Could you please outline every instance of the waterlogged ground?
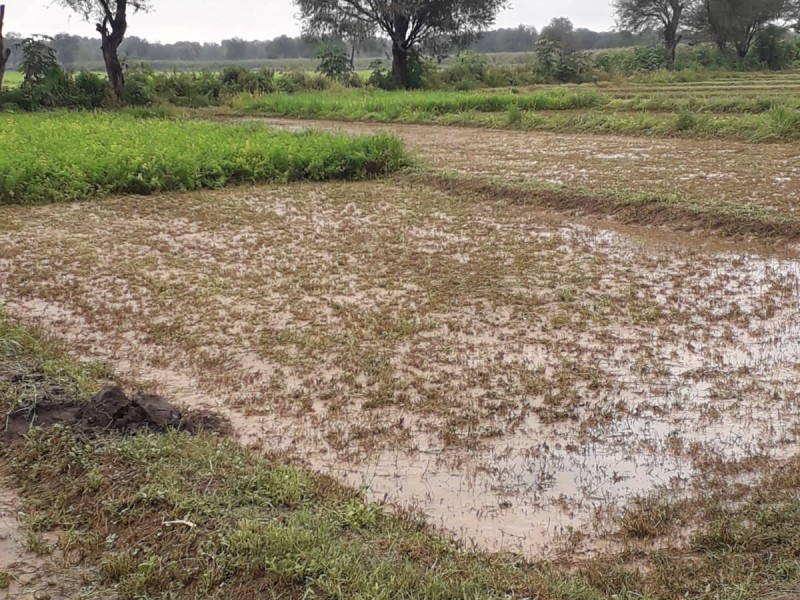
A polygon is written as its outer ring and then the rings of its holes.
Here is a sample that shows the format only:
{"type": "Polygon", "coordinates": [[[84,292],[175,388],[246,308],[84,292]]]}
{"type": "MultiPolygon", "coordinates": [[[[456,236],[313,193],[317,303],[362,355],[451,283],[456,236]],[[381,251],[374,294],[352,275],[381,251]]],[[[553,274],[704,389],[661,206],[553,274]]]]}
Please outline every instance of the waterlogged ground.
{"type": "Polygon", "coordinates": [[[109,359],[125,377],[147,382],[180,402],[228,407],[247,442],[287,454],[367,489],[371,498],[421,509],[435,522],[484,547],[551,556],[563,549],[586,553],[613,540],[605,519],[634,495],[660,489],[678,493],[728,460],[786,456],[796,452],[800,421],[797,398],[800,367],[800,269],[794,255],[745,253],[724,244],[701,245],[693,238],[594,228],[500,200],[473,201],[428,188],[408,174],[384,182],[261,187],[150,198],[122,198],[83,204],[3,208],[0,223],[0,298],[13,315],[56,331],[82,355],[109,359]]]}
{"type": "Polygon", "coordinates": [[[55,550],[59,534],[44,534],[31,532],[24,524],[24,505],[11,490],[13,484],[6,478],[0,478],[0,585],[0,598],[19,600],[68,600],[72,598],[94,598],[92,589],[85,585],[83,569],[69,563],[61,551],[55,550]]]}
{"type": "Polygon", "coordinates": [[[800,210],[797,200],[800,195],[800,145],[787,143],[756,144],[734,141],[656,138],[638,138],[626,136],[514,131],[420,125],[352,123],[279,119],[258,119],[268,124],[295,130],[311,128],[352,133],[370,133],[388,131],[401,137],[424,165],[475,176],[495,177],[507,181],[537,180],[548,183],[584,187],[590,190],[666,196],[675,195],[699,205],[727,206],[734,210],[749,207],[795,216],[800,210]]]}

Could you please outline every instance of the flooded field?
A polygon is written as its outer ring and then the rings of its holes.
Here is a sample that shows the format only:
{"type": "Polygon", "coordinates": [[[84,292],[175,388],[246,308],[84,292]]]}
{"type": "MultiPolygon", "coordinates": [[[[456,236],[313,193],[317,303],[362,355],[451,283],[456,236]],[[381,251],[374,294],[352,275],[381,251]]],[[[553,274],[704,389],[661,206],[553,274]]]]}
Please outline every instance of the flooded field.
{"type": "Polygon", "coordinates": [[[753,144],[744,142],[694,139],[640,138],[630,136],[511,131],[426,125],[380,124],[279,119],[255,119],[268,125],[297,130],[320,129],[358,134],[387,131],[400,136],[423,164],[436,169],[445,169],[468,175],[497,178],[507,181],[535,180],[547,183],[584,187],[591,190],[633,194],[677,195],[701,206],[705,205],[738,207],[745,206],[792,215],[799,211],[796,201],[800,192],[800,147],[792,143],[753,144]]]}
{"type": "Polygon", "coordinates": [[[151,198],[128,197],[83,204],[4,208],[0,234],[0,300],[23,322],[47,325],[82,356],[108,359],[123,377],[148,383],[179,403],[224,407],[249,443],[278,451],[365,489],[370,498],[423,511],[432,522],[483,548],[512,550],[533,557],[552,557],[562,549],[584,554],[615,541],[605,519],[641,493],[691,494],[692,485],[725,462],[794,455],[800,427],[797,399],[800,364],[800,269],[793,251],[767,252],[644,230],[614,230],[565,221],[562,216],[491,198],[477,203],[421,184],[412,173],[382,182],[258,187],[151,198]]]}

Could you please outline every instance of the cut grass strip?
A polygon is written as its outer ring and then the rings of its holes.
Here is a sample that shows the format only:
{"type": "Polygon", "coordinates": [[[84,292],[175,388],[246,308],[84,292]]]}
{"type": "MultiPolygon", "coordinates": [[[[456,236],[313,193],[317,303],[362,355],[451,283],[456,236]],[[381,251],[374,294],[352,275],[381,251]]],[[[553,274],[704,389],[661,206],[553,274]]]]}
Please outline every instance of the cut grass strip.
{"type": "Polygon", "coordinates": [[[319,181],[333,179],[355,180],[386,175],[408,164],[402,143],[394,137],[383,135],[356,137],[316,132],[295,133],[271,130],[260,125],[214,123],[184,120],[141,119],[129,114],[54,114],[0,115],[0,204],[66,201],[94,198],[114,194],[151,194],[156,192],[219,188],[229,185],[265,182],[319,181]]]}

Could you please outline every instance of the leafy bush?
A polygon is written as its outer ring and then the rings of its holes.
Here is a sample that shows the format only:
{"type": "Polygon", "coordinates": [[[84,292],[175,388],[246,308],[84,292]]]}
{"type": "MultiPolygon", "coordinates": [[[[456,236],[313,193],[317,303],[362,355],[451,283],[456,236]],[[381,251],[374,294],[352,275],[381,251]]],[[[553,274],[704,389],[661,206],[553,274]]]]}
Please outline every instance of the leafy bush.
{"type": "Polygon", "coordinates": [[[346,84],[350,82],[353,74],[353,70],[351,62],[344,49],[340,45],[332,44],[324,44],[320,49],[318,54],[319,64],[316,71],[333,80],[346,84]]]}
{"type": "Polygon", "coordinates": [[[382,60],[378,59],[371,62],[369,66],[371,73],[367,81],[367,85],[373,88],[386,91],[392,91],[396,89],[396,85],[389,70],[384,67],[382,60]]]}
{"type": "Polygon", "coordinates": [[[276,91],[286,94],[293,94],[311,91],[324,91],[330,87],[330,80],[321,75],[315,74],[310,74],[304,71],[295,70],[282,73],[276,81],[276,91]]]}
{"type": "Polygon", "coordinates": [[[273,130],[260,125],[234,125],[193,121],[143,119],[121,114],[49,114],[0,116],[0,204],[66,201],[120,193],[146,194],[170,190],[191,190],[243,183],[338,179],[359,179],[386,174],[403,166],[406,162],[401,142],[390,136],[353,137],[315,132],[297,134],[273,130]]]}

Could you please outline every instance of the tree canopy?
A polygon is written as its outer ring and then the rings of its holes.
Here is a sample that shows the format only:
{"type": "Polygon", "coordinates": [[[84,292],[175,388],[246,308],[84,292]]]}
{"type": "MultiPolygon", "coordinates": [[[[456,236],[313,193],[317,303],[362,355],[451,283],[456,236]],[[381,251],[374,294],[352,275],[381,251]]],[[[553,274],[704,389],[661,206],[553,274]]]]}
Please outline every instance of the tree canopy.
{"type": "Polygon", "coordinates": [[[380,30],[390,38],[392,49],[392,75],[397,86],[405,88],[413,87],[412,69],[416,54],[424,46],[433,50],[444,44],[461,48],[475,40],[476,36],[492,24],[498,12],[507,5],[508,0],[294,0],[305,23],[305,32],[312,35],[340,34],[344,25],[351,27],[357,23],[380,30]]]}
{"type": "Polygon", "coordinates": [[[619,26],[624,29],[634,32],[642,32],[648,29],[657,29],[662,33],[667,65],[670,70],[674,67],[676,49],[682,37],[679,31],[682,16],[686,6],[685,0],[614,0],[613,5],[619,26]]]}

